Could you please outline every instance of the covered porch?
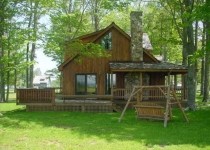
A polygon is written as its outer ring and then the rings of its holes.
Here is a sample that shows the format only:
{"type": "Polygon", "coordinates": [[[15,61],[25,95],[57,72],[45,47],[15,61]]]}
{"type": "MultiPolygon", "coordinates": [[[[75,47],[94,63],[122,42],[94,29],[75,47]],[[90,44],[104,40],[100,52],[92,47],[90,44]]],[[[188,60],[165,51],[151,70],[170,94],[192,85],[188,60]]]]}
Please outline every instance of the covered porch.
{"type": "Polygon", "coordinates": [[[167,121],[172,117],[172,107],[175,103],[179,107],[186,121],[188,122],[188,119],[182,108],[183,107],[181,103],[186,99],[186,89],[184,83],[182,79],[183,75],[187,73],[187,69],[183,66],[164,62],[156,63],[132,62],[124,62],[120,63],[118,62],[110,63],[111,72],[116,74],[116,76],[122,75],[120,76],[121,82],[116,80],[116,87],[123,86],[127,88],[120,88],[113,89],[112,94],[114,98],[116,96],[122,99],[127,99],[126,104],[119,119],[120,122],[127,108],[132,101],[136,110],[137,114],[137,118],[151,119],[160,120],[164,120],[164,127],[168,126],[167,125],[167,121]],[[178,81],[177,76],[180,75],[180,79],[179,83],[180,85],[178,87],[178,81]]]}
{"type": "Polygon", "coordinates": [[[111,86],[112,92],[111,90],[111,95],[113,95],[113,100],[127,100],[131,93],[134,86],[141,86],[143,91],[141,95],[137,95],[133,97],[131,101],[148,101],[146,100],[155,101],[153,100],[162,102],[161,101],[164,97],[163,92],[162,94],[161,90],[164,91],[166,90],[165,86],[170,84],[170,90],[173,90],[180,102],[187,100],[186,93],[186,87],[183,81],[183,76],[187,73],[187,69],[183,66],[164,62],[165,63],[161,63],[127,62],[111,62],[110,65],[111,74],[116,76],[116,79],[112,78],[111,86]],[[168,76],[170,76],[170,81],[168,81],[168,76]]]}

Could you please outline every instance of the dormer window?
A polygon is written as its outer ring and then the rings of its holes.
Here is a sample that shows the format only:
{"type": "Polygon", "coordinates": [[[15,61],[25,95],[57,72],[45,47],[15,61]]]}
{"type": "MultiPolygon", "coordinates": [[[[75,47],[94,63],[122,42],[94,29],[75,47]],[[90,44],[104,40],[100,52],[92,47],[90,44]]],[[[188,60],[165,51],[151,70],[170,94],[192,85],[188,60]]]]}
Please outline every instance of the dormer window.
{"type": "Polygon", "coordinates": [[[104,36],[101,40],[101,45],[104,49],[109,50],[113,49],[112,48],[112,33],[110,32],[104,36]]]}

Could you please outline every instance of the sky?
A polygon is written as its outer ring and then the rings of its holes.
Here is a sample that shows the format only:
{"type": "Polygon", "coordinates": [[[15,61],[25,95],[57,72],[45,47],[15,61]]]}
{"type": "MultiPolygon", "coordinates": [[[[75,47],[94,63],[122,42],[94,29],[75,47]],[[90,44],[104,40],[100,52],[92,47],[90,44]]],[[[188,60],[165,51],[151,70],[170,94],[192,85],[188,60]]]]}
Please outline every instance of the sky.
{"type": "Polygon", "coordinates": [[[35,69],[40,68],[40,69],[42,73],[43,76],[44,74],[47,70],[50,70],[54,68],[57,68],[56,63],[53,61],[52,60],[50,57],[48,57],[44,54],[42,49],[38,49],[36,52],[36,57],[35,61],[37,62],[35,65],[35,69]]]}
{"type": "MultiPolygon", "coordinates": [[[[43,52],[43,50],[44,49],[40,48],[36,50],[36,57],[35,61],[38,63],[35,64],[35,68],[34,69],[40,68],[40,69],[42,73],[43,76],[44,74],[47,70],[51,70],[52,69],[57,68],[56,63],[54,61],[53,62],[51,58],[46,56],[43,52]]],[[[50,17],[47,15],[45,15],[40,18],[40,23],[42,23],[48,30],[50,27],[50,17]]],[[[40,40],[39,42],[41,42],[40,40]]]]}

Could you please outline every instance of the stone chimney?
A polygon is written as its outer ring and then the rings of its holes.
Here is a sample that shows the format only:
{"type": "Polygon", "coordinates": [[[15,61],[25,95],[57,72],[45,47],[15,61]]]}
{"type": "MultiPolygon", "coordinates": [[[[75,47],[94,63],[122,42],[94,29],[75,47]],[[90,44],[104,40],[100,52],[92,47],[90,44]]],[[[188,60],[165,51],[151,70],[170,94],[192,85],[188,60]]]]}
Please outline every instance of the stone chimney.
{"type": "Polygon", "coordinates": [[[143,61],[143,45],[142,40],[143,36],[142,25],[142,12],[137,11],[133,11],[133,13],[132,11],[130,15],[131,25],[131,53],[132,61],[143,61]]]}

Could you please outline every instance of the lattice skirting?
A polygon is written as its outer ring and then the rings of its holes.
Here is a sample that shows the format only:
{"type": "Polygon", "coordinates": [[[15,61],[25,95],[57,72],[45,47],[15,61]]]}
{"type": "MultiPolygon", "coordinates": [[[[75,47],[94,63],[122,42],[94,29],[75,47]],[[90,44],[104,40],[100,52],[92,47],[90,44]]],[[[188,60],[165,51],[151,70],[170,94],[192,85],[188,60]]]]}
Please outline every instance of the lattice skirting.
{"type": "Polygon", "coordinates": [[[88,104],[90,105],[67,105],[65,104],[61,105],[63,104],[53,105],[37,105],[33,104],[35,105],[26,105],[26,110],[29,111],[63,111],[80,112],[113,112],[112,104],[108,104],[104,105],[105,104],[100,105],[98,104],[92,105],[88,104]]]}

